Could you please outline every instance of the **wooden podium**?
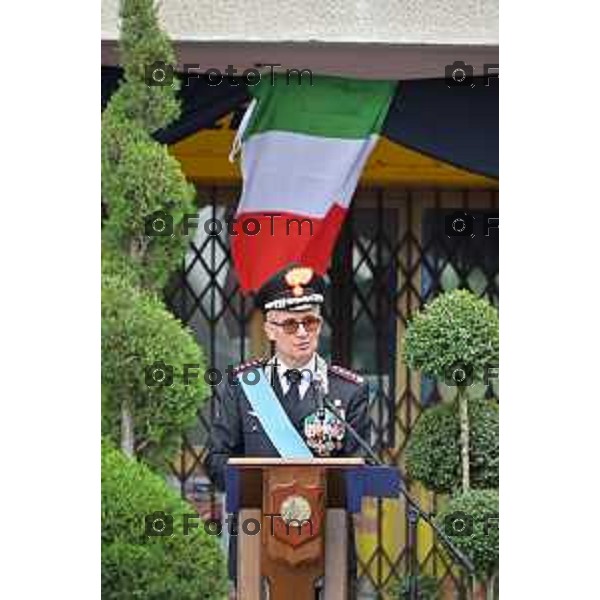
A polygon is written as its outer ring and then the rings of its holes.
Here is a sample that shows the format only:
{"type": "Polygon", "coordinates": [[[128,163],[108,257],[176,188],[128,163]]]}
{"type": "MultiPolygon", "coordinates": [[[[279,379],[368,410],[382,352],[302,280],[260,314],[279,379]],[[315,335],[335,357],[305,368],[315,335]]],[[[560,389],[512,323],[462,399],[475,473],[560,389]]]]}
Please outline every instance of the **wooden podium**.
{"type": "Polygon", "coordinates": [[[233,458],[228,460],[226,476],[227,513],[238,513],[237,600],[262,600],[261,589],[264,577],[268,580],[269,600],[313,600],[315,580],[324,575],[325,600],[348,600],[347,568],[348,540],[348,513],[359,512],[362,497],[366,495],[393,496],[399,492],[399,474],[394,468],[366,466],[362,458],[323,458],[301,459],[261,458],[233,458]]]}

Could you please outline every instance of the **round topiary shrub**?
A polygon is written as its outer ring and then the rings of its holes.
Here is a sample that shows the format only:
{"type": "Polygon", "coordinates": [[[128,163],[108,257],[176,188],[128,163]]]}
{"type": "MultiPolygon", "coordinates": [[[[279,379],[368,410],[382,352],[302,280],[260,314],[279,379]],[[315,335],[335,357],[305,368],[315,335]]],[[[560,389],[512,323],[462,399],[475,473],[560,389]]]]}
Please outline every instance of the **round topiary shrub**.
{"type": "Polygon", "coordinates": [[[408,366],[456,388],[459,407],[460,434],[458,451],[461,462],[462,492],[470,489],[470,423],[467,398],[468,387],[474,382],[485,382],[491,370],[497,368],[499,357],[499,334],[498,311],[487,301],[466,290],[452,290],[437,297],[412,319],[408,326],[403,353],[408,366]]]}
{"type": "MultiPolygon", "coordinates": [[[[430,490],[440,493],[449,493],[459,489],[462,478],[462,466],[460,458],[460,425],[458,403],[455,401],[425,410],[417,421],[411,432],[406,453],[406,463],[409,476],[422,482],[430,490]]],[[[480,399],[468,399],[470,427],[470,483],[473,488],[497,488],[499,484],[499,414],[498,405],[495,401],[480,399]]]]}
{"type": "Polygon", "coordinates": [[[405,338],[404,357],[407,364],[411,367],[450,385],[457,385],[453,376],[458,365],[465,370],[469,382],[484,382],[489,368],[497,368],[499,357],[499,322],[497,309],[487,301],[466,290],[454,290],[440,295],[424,307],[423,311],[416,314],[410,322],[405,338]]]}
{"type": "Polygon", "coordinates": [[[130,280],[120,275],[105,275],[102,279],[102,311],[101,315],[103,434],[108,436],[117,444],[122,442],[123,408],[131,417],[133,434],[132,451],[153,465],[163,469],[179,448],[182,432],[196,424],[198,411],[208,396],[208,385],[204,382],[205,362],[203,355],[190,330],[173,316],[156,296],[132,286],[130,280]]]}
{"type": "Polygon", "coordinates": [[[195,521],[200,526],[183,535],[183,514],[195,514],[195,510],[178,496],[162,479],[136,460],[127,457],[103,439],[102,448],[102,541],[101,550],[102,572],[102,597],[108,600],[129,600],[133,598],[148,600],[176,599],[181,600],[221,600],[226,596],[227,582],[224,557],[216,538],[207,534],[199,520],[195,521]],[[156,517],[157,511],[166,514],[165,524],[174,534],[147,536],[146,516],[156,517]]]}
{"type": "Polygon", "coordinates": [[[499,499],[497,490],[473,490],[453,497],[434,519],[436,523],[459,549],[473,562],[478,580],[489,580],[497,573],[499,561],[499,499]]]}

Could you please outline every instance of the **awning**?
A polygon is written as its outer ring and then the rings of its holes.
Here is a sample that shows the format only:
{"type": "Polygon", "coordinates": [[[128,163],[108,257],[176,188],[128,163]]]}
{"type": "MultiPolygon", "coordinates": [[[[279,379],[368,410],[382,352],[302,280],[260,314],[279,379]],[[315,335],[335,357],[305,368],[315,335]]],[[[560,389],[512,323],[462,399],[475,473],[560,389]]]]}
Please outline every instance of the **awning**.
{"type": "MultiPolygon", "coordinates": [[[[475,76],[471,86],[447,87],[445,79],[428,79],[400,81],[396,96],[390,108],[382,133],[391,142],[476,175],[498,180],[498,79],[487,80],[475,76]]],[[[202,130],[221,128],[217,122],[230,113],[235,113],[230,126],[235,128],[250,98],[244,80],[233,77],[230,84],[225,80],[219,85],[210,85],[206,77],[191,78],[181,89],[182,114],[180,118],[165,130],[156,133],[157,140],[170,145],[178,144],[202,130]]],[[[117,88],[123,70],[117,67],[102,67],[102,109],[112,94],[117,88]]],[[[223,161],[228,158],[224,152],[223,161]]]]}

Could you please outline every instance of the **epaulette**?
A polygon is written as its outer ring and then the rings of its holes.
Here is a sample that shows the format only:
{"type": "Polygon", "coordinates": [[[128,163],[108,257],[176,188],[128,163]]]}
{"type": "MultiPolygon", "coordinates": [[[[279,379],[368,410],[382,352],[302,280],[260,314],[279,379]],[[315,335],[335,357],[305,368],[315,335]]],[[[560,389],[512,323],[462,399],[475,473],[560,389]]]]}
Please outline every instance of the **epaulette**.
{"type": "Polygon", "coordinates": [[[232,376],[236,376],[243,371],[252,368],[262,368],[265,362],[263,358],[257,358],[243,363],[239,365],[232,370],[232,376]]]}
{"type": "Polygon", "coordinates": [[[347,380],[357,384],[360,384],[364,382],[364,378],[359,374],[338,365],[329,365],[329,371],[347,380]]]}

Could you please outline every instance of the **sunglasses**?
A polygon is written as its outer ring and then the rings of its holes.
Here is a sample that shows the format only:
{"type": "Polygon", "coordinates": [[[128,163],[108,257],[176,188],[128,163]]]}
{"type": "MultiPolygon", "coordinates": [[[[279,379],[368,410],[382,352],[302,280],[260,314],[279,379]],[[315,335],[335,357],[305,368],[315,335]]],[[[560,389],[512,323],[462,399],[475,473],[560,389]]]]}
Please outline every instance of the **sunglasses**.
{"type": "Polygon", "coordinates": [[[322,317],[313,316],[309,316],[302,320],[297,320],[293,318],[286,319],[282,322],[272,321],[267,322],[281,327],[286,334],[295,334],[301,325],[303,325],[305,330],[309,333],[315,332],[322,321],[322,317]]]}

